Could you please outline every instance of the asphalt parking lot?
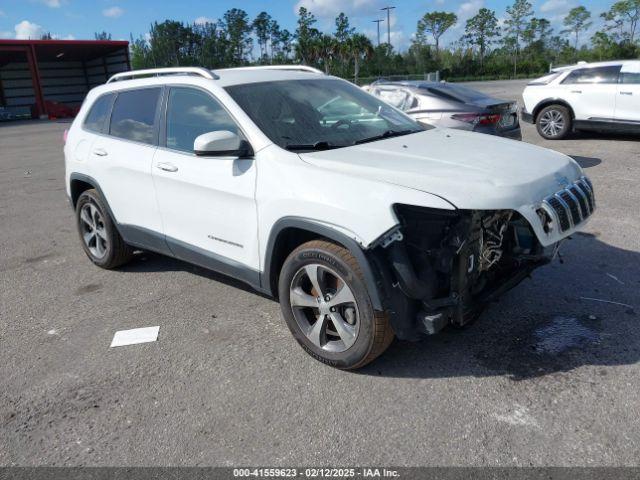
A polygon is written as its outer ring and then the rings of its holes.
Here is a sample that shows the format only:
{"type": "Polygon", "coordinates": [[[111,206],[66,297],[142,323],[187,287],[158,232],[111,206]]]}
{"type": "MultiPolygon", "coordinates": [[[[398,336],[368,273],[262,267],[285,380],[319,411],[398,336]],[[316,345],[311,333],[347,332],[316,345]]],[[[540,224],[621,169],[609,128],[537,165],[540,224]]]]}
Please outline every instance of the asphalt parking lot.
{"type": "MultiPolygon", "coordinates": [[[[462,331],[449,331],[416,344],[395,342],[384,356],[355,374],[331,369],[310,358],[298,347],[284,324],[277,304],[224,277],[159,255],[145,254],[121,270],[105,271],[93,266],[82,251],[64,190],[62,148],[63,121],[0,124],[0,465],[375,465],[638,465],[640,454],[640,211],[640,139],[612,135],[582,134],[565,141],[547,142],[529,125],[524,125],[524,140],[574,156],[594,182],[599,207],[585,231],[563,245],[563,261],[544,267],[486,311],[477,323],[462,331]],[[110,341],[117,330],[160,325],[158,342],[110,349],[110,341]]],[[[517,98],[525,83],[516,81],[472,85],[507,98],[517,98]]]]}

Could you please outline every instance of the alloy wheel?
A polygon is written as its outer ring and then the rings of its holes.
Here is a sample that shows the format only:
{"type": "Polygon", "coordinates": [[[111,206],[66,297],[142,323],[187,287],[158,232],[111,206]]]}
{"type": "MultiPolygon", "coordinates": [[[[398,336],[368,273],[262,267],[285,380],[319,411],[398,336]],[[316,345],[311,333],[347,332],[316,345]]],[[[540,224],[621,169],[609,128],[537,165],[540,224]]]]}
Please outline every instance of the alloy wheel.
{"type": "Polygon", "coordinates": [[[564,129],[565,125],[565,120],[561,112],[557,110],[547,110],[541,117],[539,121],[542,132],[546,135],[550,137],[554,137],[558,135],[564,129]]]}
{"type": "Polygon", "coordinates": [[[100,259],[105,256],[108,248],[108,243],[106,230],[102,215],[96,206],[92,203],[87,203],[81,207],[80,215],[82,239],[90,252],[95,258],[100,259]]]}
{"type": "Polygon", "coordinates": [[[296,321],[301,330],[314,345],[324,350],[338,353],[348,350],[355,342],[359,333],[360,321],[357,304],[353,293],[345,281],[333,270],[323,265],[317,264],[308,264],[298,270],[294,276],[290,288],[290,304],[296,321]]]}

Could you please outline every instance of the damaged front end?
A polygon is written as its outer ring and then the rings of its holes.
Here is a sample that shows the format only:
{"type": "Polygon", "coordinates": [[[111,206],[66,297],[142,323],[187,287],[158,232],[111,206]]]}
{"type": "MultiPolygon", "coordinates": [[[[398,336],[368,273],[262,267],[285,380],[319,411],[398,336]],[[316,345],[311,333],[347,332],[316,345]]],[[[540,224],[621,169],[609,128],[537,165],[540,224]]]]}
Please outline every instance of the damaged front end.
{"type": "Polygon", "coordinates": [[[437,332],[450,323],[456,326],[463,326],[476,318],[485,305],[526,278],[534,269],[549,262],[556,252],[559,244],[546,249],[541,245],[529,223],[517,212],[512,210],[481,211],[465,210],[446,211],[406,205],[394,205],[395,212],[400,222],[399,226],[379,239],[368,252],[379,273],[379,283],[394,331],[399,338],[409,340],[437,332]]]}

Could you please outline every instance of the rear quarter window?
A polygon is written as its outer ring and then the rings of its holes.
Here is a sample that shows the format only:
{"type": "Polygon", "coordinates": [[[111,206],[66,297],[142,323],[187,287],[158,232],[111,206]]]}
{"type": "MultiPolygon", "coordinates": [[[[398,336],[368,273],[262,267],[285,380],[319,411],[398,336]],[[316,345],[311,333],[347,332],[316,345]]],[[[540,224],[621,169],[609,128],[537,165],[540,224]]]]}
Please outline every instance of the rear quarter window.
{"type": "Polygon", "coordinates": [[[105,125],[111,106],[114,96],[113,94],[105,94],[107,95],[100,96],[92,105],[84,121],[84,128],[90,131],[101,133],[104,131],[105,125]]]}
{"type": "Polygon", "coordinates": [[[151,144],[155,144],[157,136],[156,119],[156,115],[161,92],[161,88],[148,88],[119,92],[116,98],[113,108],[110,125],[109,134],[121,138],[142,143],[151,144]]]}

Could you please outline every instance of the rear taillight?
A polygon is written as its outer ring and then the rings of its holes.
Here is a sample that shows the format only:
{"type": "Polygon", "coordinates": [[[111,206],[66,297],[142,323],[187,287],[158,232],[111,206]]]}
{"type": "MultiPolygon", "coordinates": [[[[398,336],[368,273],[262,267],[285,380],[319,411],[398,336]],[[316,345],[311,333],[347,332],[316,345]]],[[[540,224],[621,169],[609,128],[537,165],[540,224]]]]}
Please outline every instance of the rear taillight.
{"type": "Polygon", "coordinates": [[[480,117],[479,124],[484,125],[493,124],[497,124],[500,120],[500,115],[498,114],[491,114],[487,115],[481,115],[480,117]]]}
{"type": "Polygon", "coordinates": [[[461,121],[475,125],[488,125],[497,124],[500,120],[500,114],[488,114],[466,113],[452,115],[452,118],[461,121]]]}
{"type": "Polygon", "coordinates": [[[69,130],[67,129],[65,129],[63,135],[63,143],[66,144],[67,139],[69,130]]]}

